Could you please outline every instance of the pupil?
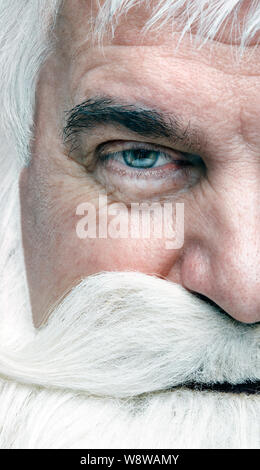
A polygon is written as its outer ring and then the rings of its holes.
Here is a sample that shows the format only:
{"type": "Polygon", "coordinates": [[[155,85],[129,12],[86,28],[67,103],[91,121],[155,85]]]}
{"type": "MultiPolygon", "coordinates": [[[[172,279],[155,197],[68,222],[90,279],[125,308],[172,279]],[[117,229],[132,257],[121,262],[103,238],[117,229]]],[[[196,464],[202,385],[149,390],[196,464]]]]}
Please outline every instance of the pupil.
{"type": "Polygon", "coordinates": [[[158,159],[158,152],[146,150],[144,149],[136,149],[134,150],[127,150],[123,152],[123,157],[126,164],[131,167],[142,168],[152,168],[158,159]]]}

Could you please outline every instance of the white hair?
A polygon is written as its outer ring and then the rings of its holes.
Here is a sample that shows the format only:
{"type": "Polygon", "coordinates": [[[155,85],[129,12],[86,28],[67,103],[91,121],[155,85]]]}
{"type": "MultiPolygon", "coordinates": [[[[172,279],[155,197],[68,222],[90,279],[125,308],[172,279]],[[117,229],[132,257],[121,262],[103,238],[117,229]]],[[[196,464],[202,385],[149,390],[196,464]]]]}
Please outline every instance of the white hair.
{"type": "MultiPolygon", "coordinates": [[[[86,455],[88,449],[203,449],[207,448],[220,449],[259,449],[259,424],[260,404],[259,397],[255,396],[224,394],[209,392],[196,392],[182,388],[174,392],[166,390],[133,398],[122,399],[88,396],[81,393],[76,394],[66,390],[62,391],[40,387],[34,387],[0,380],[1,411],[0,416],[0,449],[86,449],[82,455],[86,455]]],[[[180,452],[172,450],[172,454],[180,452]]]]}
{"type": "Polygon", "coordinates": [[[140,273],[103,273],[88,277],[72,290],[55,309],[44,326],[30,331],[28,326],[21,331],[21,322],[15,327],[16,341],[11,343],[13,328],[7,317],[1,326],[0,359],[0,400],[1,404],[0,423],[0,448],[107,447],[172,447],[259,447],[258,417],[260,409],[260,396],[243,393],[220,393],[209,391],[189,390],[182,385],[189,383],[206,384],[226,382],[234,384],[259,380],[259,325],[246,325],[240,323],[201,301],[177,284],[140,273]],[[20,329],[20,339],[16,331],[20,329]]]}
{"type": "MultiPolygon", "coordinates": [[[[14,138],[20,165],[28,164],[30,143],[33,136],[33,116],[35,100],[35,90],[39,71],[43,62],[52,48],[52,33],[54,29],[57,16],[64,0],[1,0],[0,9],[0,72],[1,94],[0,102],[1,112],[0,127],[4,128],[9,138],[14,138]]],[[[239,10],[245,5],[245,0],[213,0],[209,2],[205,0],[159,0],[153,4],[148,0],[105,0],[99,8],[99,12],[95,20],[95,32],[100,37],[108,29],[113,33],[122,15],[127,15],[128,11],[142,3],[146,4],[151,10],[150,18],[145,27],[145,31],[155,28],[163,27],[165,23],[174,22],[178,19],[178,23],[182,25],[182,35],[190,31],[196,23],[197,36],[203,39],[202,44],[215,37],[227,20],[231,19],[230,34],[239,38],[241,50],[245,48],[260,29],[260,1],[252,0],[243,18],[242,28],[238,19],[239,10]]]]}
{"type": "Polygon", "coordinates": [[[0,124],[8,139],[12,139],[15,143],[20,165],[24,164],[30,154],[29,147],[32,136],[36,84],[40,68],[50,49],[49,35],[55,21],[56,16],[61,0],[44,1],[40,0],[1,0],[0,9],[0,72],[1,94],[0,102],[1,108],[1,115],[0,124]]]}
{"type": "MultiPolygon", "coordinates": [[[[227,381],[234,383],[259,380],[259,325],[243,325],[219,314],[184,292],[180,286],[139,274],[112,274],[90,278],[78,286],[59,306],[44,328],[36,330],[33,326],[24,264],[21,231],[18,180],[21,167],[29,162],[33,125],[37,78],[42,65],[52,50],[55,39],[55,22],[62,4],[62,0],[0,0],[0,94],[1,180],[0,205],[1,222],[0,239],[0,448],[100,447],[155,447],[255,447],[259,445],[258,417],[260,404],[258,396],[237,395],[233,394],[222,396],[209,392],[196,392],[182,389],[172,392],[162,389],[188,381],[204,382],[227,381]],[[175,318],[171,313],[175,305],[175,318]]],[[[152,10],[146,29],[159,27],[177,17],[183,21],[183,34],[190,31],[193,23],[198,23],[198,33],[205,41],[213,39],[232,12],[234,24],[243,1],[225,0],[204,1],[160,0],[152,10]]],[[[142,0],[108,0],[103,3],[95,22],[95,29],[99,37],[109,28],[112,35],[121,16],[142,0]]],[[[241,47],[245,48],[260,27],[259,2],[252,1],[241,32],[241,47]]]]}
{"type": "Polygon", "coordinates": [[[259,324],[250,325],[242,324],[196,298],[180,285],[140,273],[102,273],[87,277],[58,303],[46,325],[34,330],[26,342],[23,334],[14,346],[8,345],[3,334],[0,349],[0,373],[22,382],[61,388],[79,390],[101,396],[126,397],[168,388],[182,384],[192,382],[209,384],[226,382],[234,384],[260,380],[259,324]]]}
{"type": "MultiPolygon", "coordinates": [[[[2,287],[12,279],[16,280],[14,300],[18,295],[17,278],[22,292],[27,292],[23,266],[23,254],[21,244],[20,207],[18,188],[18,180],[21,167],[30,162],[30,146],[34,133],[34,121],[35,93],[39,72],[43,63],[53,49],[55,41],[55,24],[64,0],[0,0],[0,81],[1,85],[0,102],[0,128],[1,148],[0,165],[1,177],[0,208],[2,228],[0,232],[0,278],[2,287]],[[21,261],[19,266],[12,260],[17,258],[19,250],[21,261]]],[[[146,30],[162,26],[168,21],[181,20],[183,27],[183,33],[191,31],[192,25],[196,23],[198,27],[197,34],[202,37],[204,42],[212,39],[230,16],[233,22],[233,29],[238,26],[237,18],[239,10],[246,2],[241,0],[214,0],[210,2],[203,0],[157,0],[152,9],[149,0],[104,0],[96,17],[94,30],[99,38],[108,28],[113,35],[121,16],[126,14],[133,7],[146,2],[147,8],[151,9],[150,17],[146,25],[146,30]]],[[[260,28],[260,1],[252,0],[246,16],[244,18],[241,34],[241,47],[244,49],[260,28]]],[[[10,303],[10,295],[6,301],[2,298],[5,294],[1,288],[0,297],[3,315],[6,315],[6,302],[10,303]]],[[[20,323],[18,312],[13,321],[20,323]]]]}

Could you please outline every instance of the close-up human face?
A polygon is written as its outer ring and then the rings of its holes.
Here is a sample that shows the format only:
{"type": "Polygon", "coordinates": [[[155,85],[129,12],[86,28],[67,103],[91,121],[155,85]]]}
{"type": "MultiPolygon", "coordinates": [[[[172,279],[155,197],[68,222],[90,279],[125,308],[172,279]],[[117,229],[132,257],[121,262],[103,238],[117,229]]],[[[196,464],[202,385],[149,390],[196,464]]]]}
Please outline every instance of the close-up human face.
{"type": "Polygon", "coordinates": [[[145,449],[163,449],[174,454],[173,449],[251,449],[259,447],[260,384],[259,219],[260,127],[260,1],[238,0],[41,0],[0,0],[0,133],[1,137],[0,248],[0,448],[83,449],[102,449],[123,449],[145,449]]]}
{"type": "Polygon", "coordinates": [[[36,93],[35,131],[30,165],[23,169],[20,181],[23,244],[34,323],[39,326],[58,301],[84,277],[104,271],[138,271],[174,282],[212,302],[222,311],[240,322],[253,323],[260,321],[259,230],[260,125],[258,117],[260,112],[260,48],[248,47],[240,61],[235,58],[235,48],[226,40],[216,40],[199,48],[193,46],[192,35],[185,35],[181,41],[177,30],[173,36],[167,25],[158,33],[150,31],[144,35],[140,33],[148,12],[142,8],[134,9],[127,19],[122,19],[113,37],[107,33],[101,45],[85,33],[90,29],[86,1],[66,1],[56,28],[57,45],[41,70],[36,93]],[[183,243],[175,249],[167,249],[165,237],[132,237],[130,231],[123,237],[99,237],[79,238],[76,228],[82,213],[76,209],[82,204],[91,202],[97,210],[97,224],[101,223],[99,196],[107,196],[108,206],[120,202],[127,209],[123,217],[131,220],[130,203],[171,203],[174,208],[181,202],[184,208],[184,230],[183,243]]]}

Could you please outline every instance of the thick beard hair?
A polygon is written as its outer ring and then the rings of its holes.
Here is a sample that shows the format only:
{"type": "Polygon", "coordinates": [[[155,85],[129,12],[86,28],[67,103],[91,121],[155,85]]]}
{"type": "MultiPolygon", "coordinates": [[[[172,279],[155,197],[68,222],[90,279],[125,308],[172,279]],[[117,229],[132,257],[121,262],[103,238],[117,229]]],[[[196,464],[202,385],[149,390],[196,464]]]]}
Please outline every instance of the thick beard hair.
{"type": "Polygon", "coordinates": [[[259,326],[242,325],[194,299],[179,286],[138,273],[108,273],[90,277],[68,294],[54,311],[46,325],[34,331],[30,339],[17,346],[1,347],[0,364],[2,379],[0,385],[0,408],[1,448],[253,448],[259,446],[259,420],[260,404],[259,395],[253,395],[191,390],[184,386],[185,382],[210,383],[217,381],[239,382],[259,379],[258,344],[259,326]]]}
{"type": "MultiPolygon", "coordinates": [[[[208,383],[219,381],[234,383],[259,380],[259,325],[242,325],[199,301],[179,287],[164,281],[136,273],[104,274],[86,279],[63,299],[45,326],[36,331],[33,326],[24,265],[20,228],[20,212],[18,182],[20,170],[18,161],[28,164],[37,73],[50,48],[44,42],[47,19],[57,11],[60,1],[15,0],[0,3],[0,45],[1,111],[0,122],[10,135],[7,139],[1,136],[0,172],[1,176],[0,201],[1,226],[0,233],[0,448],[248,448],[259,447],[259,423],[260,395],[252,395],[190,390],[183,385],[187,382],[208,383]],[[16,145],[20,152],[13,151],[16,145]]],[[[219,2],[219,13],[214,14],[215,2],[210,2],[209,16],[200,21],[202,35],[209,39],[214,37],[232,5],[240,2],[229,1],[219,2]]],[[[252,1],[253,6],[241,38],[242,49],[259,29],[259,5],[252,1]]],[[[122,1],[106,2],[107,15],[100,16],[97,27],[99,33],[104,30],[103,23],[111,23],[111,17],[122,1]]],[[[200,2],[195,2],[197,6],[192,19],[197,22],[202,12],[200,2]]],[[[171,17],[178,2],[170,2],[167,8],[162,7],[171,17]]],[[[190,6],[188,2],[188,22],[183,31],[190,31],[190,6]]],[[[129,6],[133,1],[123,3],[129,6]]]]}
{"type": "Polygon", "coordinates": [[[2,229],[0,235],[1,266],[0,312],[0,448],[249,448],[260,447],[259,427],[260,397],[256,394],[190,390],[189,383],[208,384],[227,382],[233,384],[259,380],[259,341],[260,325],[246,325],[238,322],[198,299],[176,284],[139,273],[101,273],[83,280],[56,305],[46,324],[37,330],[33,326],[25,273],[20,228],[20,211],[18,187],[18,169],[9,162],[3,170],[1,199],[2,229]]]}

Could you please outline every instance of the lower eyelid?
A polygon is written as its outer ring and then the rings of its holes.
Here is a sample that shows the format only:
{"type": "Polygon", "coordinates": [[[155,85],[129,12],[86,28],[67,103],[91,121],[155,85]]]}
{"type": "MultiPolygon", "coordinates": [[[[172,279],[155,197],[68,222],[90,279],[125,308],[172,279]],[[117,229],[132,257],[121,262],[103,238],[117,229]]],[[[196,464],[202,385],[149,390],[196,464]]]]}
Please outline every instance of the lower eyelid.
{"type": "Polygon", "coordinates": [[[128,167],[113,159],[107,158],[103,160],[99,157],[94,173],[95,178],[107,191],[116,195],[119,200],[137,200],[160,198],[165,196],[170,197],[175,197],[181,192],[186,191],[193,186],[199,181],[201,175],[199,169],[186,159],[181,159],[175,160],[171,157],[171,162],[159,167],[144,169],[134,168],[128,167]]]}
{"type": "Polygon", "coordinates": [[[109,171],[117,174],[122,177],[126,177],[140,179],[146,179],[153,178],[160,179],[168,177],[176,176],[179,172],[187,169],[187,165],[181,165],[182,162],[178,161],[164,164],[162,166],[144,169],[129,167],[125,165],[121,164],[117,161],[108,159],[104,163],[105,168],[109,171]]]}

